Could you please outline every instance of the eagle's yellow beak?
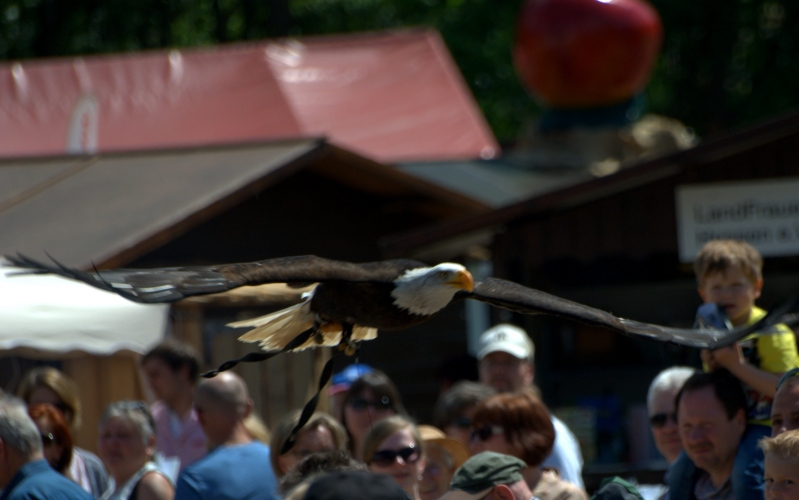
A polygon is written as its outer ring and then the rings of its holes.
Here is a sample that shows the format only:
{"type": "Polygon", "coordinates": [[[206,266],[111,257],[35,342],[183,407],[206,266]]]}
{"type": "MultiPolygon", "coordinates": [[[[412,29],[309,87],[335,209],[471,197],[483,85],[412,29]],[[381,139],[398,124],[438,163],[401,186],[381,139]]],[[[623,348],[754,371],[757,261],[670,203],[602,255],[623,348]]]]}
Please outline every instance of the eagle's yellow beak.
{"type": "Polygon", "coordinates": [[[474,281],[472,276],[467,270],[463,270],[457,272],[455,276],[450,280],[445,283],[460,290],[465,290],[472,293],[474,286],[474,281]]]}

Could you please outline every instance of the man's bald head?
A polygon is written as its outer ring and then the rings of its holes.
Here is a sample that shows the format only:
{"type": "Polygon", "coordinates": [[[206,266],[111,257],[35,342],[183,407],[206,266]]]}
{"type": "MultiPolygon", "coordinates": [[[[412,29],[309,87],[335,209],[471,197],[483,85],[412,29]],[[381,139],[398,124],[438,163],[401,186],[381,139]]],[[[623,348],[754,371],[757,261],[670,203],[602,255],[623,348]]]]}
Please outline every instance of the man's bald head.
{"type": "Polygon", "coordinates": [[[244,416],[244,412],[250,400],[246,384],[239,376],[231,372],[223,372],[212,378],[204,379],[197,385],[195,392],[195,405],[205,410],[213,410],[224,412],[235,412],[241,414],[242,419],[244,416]]]}
{"type": "Polygon", "coordinates": [[[194,406],[201,426],[205,434],[209,444],[213,448],[225,444],[238,444],[250,442],[251,438],[244,426],[244,421],[251,411],[253,404],[244,381],[237,375],[231,372],[223,372],[213,378],[201,380],[195,390],[194,406]]]}

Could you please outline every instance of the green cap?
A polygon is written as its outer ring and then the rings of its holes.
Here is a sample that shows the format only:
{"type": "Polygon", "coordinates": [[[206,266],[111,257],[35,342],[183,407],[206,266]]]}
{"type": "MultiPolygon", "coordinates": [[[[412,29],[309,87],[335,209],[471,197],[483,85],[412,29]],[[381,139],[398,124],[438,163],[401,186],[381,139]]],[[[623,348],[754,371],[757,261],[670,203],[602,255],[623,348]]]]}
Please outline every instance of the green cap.
{"type": "Polygon", "coordinates": [[[484,497],[494,486],[502,484],[508,485],[524,480],[520,471],[528,466],[525,462],[517,458],[507,455],[491,452],[483,452],[470,458],[457,470],[450,484],[450,491],[439,500],[474,500],[484,497]]]}

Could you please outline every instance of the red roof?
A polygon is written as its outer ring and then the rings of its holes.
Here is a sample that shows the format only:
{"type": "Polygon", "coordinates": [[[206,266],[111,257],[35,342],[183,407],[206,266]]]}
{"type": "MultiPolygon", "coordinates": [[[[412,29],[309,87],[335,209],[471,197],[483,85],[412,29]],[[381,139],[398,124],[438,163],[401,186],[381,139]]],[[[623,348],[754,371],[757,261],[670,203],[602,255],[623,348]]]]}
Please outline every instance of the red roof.
{"type": "Polygon", "coordinates": [[[330,142],[379,161],[390,162],[494,157],[500,149],[438,33],[426,30],[309,38],[223,46],[210,49],[179,50],[17,62],[0,65],[0,156],[6,157],[189,146],[327,135],[330,142]]]}

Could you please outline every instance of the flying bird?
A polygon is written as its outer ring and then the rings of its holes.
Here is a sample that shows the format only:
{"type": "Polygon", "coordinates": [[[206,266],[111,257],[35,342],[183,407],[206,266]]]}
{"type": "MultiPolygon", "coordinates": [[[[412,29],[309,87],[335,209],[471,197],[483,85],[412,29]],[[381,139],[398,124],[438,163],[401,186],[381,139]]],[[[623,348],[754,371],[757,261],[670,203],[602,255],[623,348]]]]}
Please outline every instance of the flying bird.
{"type": "Polygon", "coordinates": [[[357,341],[376,338],[377,330],[399,330],[425,322],[451,303],[467,299],[483,301],[498,307],[525,314],[549,314],[629,335],[700,348],[714,348],[729,344],[754,331],[761,331],[777,322],[792,304],[774,311],[755,325],[725,331],[710,328],[680,329],[623,319],[606,312],[498,278],[486,278],[475,282],[466,268],[456,262],[429,266],[417,261],[404,259],[355,264],[312,256],[283,257],[256,262],[210,266],[145,269],[123,269],[93,272],[85,272],[56,264],[46,264],[18,255],[5,258],[13,265],[35,273],[52,273],[76,279],[135,301],[145,303],[173,302],[188,297],[222,292],[240,287],[273,283],[287,283],[294,286],[316,284],[300,303],[268,315],[230,324],[235,327],[252,327],[239,340],[257,343],[266,351],[298,350],[316,346],[335,345],[352,352],[357,341]]]}
{"type": "MultiPolygon", "coordinates": [[[[12,265],[27,269],[26,273],[52,273],[76,279],[135,301],[145,303],[174,302],[188,297],[224,292],[241,287],[277,283],[285,283],[297,287],[315,284],[300,303],[262,317],[230,324],[235,327],[253,327],[239,340],[258,343],[265,352],[251,353],[226,363],[202,376],[211,377],[244,361],[262,361],[283,352],[323,345],[336,345],[347,354],[354,354],[358,341],[375,338],[378,330],[399,330],[425,322],[451,303],[466,299],[480,300],[498,307],[525,314],[549,314],[612,330],[623,334],[671,342],[693,347],[712,348],[730,344],[754,331],[761,331],[786,318],[784,314],[793,303],[774,310],[755,325],[726,331],[709,328],[677,329],[619,318],[607,312],[564,299],[502,279],[488,278],[476,281],[461,264],[447,263],[430,266],[411,260],[394,260],[357,264],[309,256],[287,257],[255,262],[212,266],[149,269],[123,269],[95,272],[85,272],[57,264],[45,264],[20,255],[6,258],[12,265]]],[[[323,367],[316,393],[305,406],[298,421],[284,445],[281,454],[288,452],[296,441],[296,436],[314,412],[322,390],[332,376],[334,356],[323,367]]]]}

